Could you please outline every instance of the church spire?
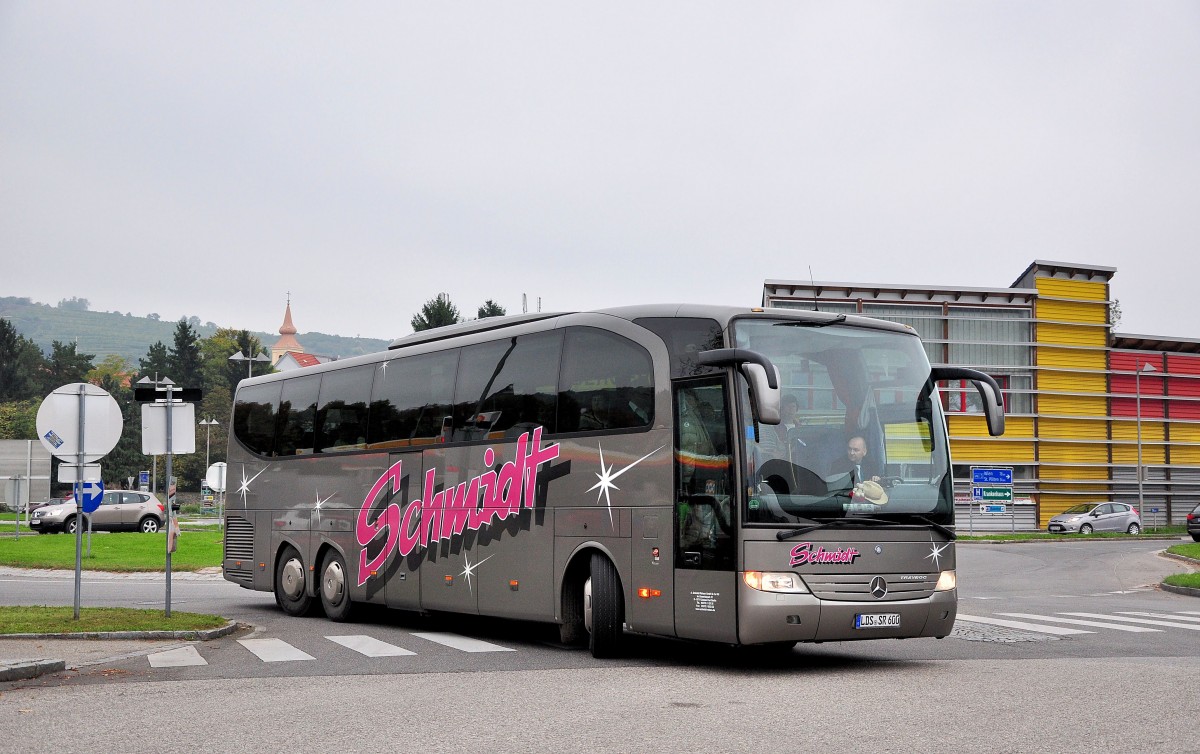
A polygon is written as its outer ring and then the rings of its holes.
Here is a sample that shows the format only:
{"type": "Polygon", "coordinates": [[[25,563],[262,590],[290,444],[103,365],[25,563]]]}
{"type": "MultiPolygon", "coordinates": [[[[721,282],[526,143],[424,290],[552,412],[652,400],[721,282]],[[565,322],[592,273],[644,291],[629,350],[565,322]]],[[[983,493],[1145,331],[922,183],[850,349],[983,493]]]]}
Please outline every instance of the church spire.
{"type": "Polygon", "coordinates": [[[287,295],[287,302],[283,322],[279,330],[280,338],[272,347],[272,362],[277,362],[286,352],[305,353],[304,349],[295,337],[297,330],[293,323],[290,305],[290,290],[287,295]]]}

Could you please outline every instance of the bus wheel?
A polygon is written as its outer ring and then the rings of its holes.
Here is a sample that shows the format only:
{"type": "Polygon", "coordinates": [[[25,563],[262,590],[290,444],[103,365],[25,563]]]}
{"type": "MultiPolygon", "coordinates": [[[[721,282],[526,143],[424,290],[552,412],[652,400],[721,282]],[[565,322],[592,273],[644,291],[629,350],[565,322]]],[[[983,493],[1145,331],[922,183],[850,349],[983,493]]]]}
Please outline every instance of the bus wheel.
{"type": "Polygon", "coordinates": [[[284,612],[294,616],[302,616],[308,614],[312,607],[312,599],[306,592],[303,560],[297,551],[289,546],[282,551],[276,563],[274,593],[277,604],[284,612]]]}
{"type": "Polygon", "coordinates": [[[593,656],[597,658],[609,658],[618,656],[623,633],[624,613],[624,603],[619,576],[614,565],[603,555],[594,553],[591,560],[591,577],[585,590],[584,611],[585,624],[589,631],[589,647],[593,656]]]}
{"type": "Polygon", "coordinates": [[[352,611],[353,604],[348,594],[348,589],[344,559],[337,551],[330,550],[325,556],[321,569],[320,594],[322,606],[327,617],[332,621],[341,622],[348,620],[352,611]]]}
{"type": "Polygon", "coordinates": [[[579,645],[584,643],[586,631],[584,616],[584,595],[583,584],[576,583],[564,585],[562,607],[562,622],[559,627],[561,643],[570,646],[579,645]]]}

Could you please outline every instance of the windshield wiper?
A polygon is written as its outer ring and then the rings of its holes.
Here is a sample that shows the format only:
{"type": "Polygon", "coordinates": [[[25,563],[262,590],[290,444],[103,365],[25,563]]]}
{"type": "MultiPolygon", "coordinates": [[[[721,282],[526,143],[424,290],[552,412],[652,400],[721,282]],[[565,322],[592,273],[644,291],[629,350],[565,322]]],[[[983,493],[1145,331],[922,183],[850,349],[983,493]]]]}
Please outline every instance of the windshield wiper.
{"type": "Polygon", "coordinates": [[[944,526],[935,522],[923,516],[914,516],[914,518],[922,522],[944,536],[949,540],[952,541],[956,540],[957,536],[955,532],[944,526]]]}
{"type": "Polygon", "coordinates": [[[791,321],[774,323],[774,326],[813,327],[823,327],[840,323],[845,322],[847,318],[845,314],[838,314],[838,315],[826,321],[791,321]]]}
{"type": "Polygon", "coordinates": [[[811,519],[818,522],[813,525],[777,532],[776,537],[780,541],[824,528],[832,528],[860,526],[868,527],[873,526],[893,526],[894,522],[868,517],[855,517],[853,518],[811,519]]]}

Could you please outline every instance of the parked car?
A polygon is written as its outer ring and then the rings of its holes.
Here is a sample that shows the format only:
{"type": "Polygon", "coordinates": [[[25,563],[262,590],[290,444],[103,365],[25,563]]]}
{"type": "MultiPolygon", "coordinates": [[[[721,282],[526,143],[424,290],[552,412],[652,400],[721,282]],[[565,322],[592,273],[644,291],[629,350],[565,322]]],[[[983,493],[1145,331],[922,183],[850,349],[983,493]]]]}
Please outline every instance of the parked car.
{"type": "MultiPolygon", "coordinates": [[[[93,531],[114,531],[127,530],[154,533],[161,529],[165,521],[165,508],[155,495],[146,492],[112,490],[104,492],[100,506],[89,516],[85,513],[81,522],[86,528],[89,517],[93,531]]],[[[73,498],[69,498],[62,502],[45,506],[32,512],[29,522],[30,528],[40,533],[61,532],[74,533],[80,522],[77,507],[73,498]]]]}
{"type": "Polygon", "coordinates": [[[71,498],[51,498],[47,501],[43,502],[32,502],[28,503],[28,512],[32,514],[34,511],[47,506],[52,506],[63,503],[69,500],[71,498]]]}
{"type": "Polygon", "coordinates": [[[1200,505],[1198,505],[1186,516],[1186,523],[1187,531],[1196,542],[1200,542],[1200,505]]]}
{"type": "Polygon", "coordinates": [[[1142,523],[1138,511],[1128,504],[1111,502],[1090,502],[1077,505],[1052,518],[1048,524],[1048,531],[1052,533],[1064,533],[1077,532],[1082,534],[1103,531],[1125,532],[1136,535],[1142,531],[1142,523]]]}

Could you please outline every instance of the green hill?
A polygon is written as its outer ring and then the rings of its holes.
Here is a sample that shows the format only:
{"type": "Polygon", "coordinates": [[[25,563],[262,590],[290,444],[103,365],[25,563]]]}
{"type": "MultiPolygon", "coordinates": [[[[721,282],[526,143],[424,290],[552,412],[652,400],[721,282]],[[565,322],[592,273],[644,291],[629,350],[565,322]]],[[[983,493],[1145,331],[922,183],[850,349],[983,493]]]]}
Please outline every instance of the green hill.
{"type": "MultiPolygon", "coordinates": [[[[177,321],[152,319],[113,312],[88,311],[78,300],[66,306],[55,306],[34,302],[28,298],[0,297],[0,316],[10,321],[20,334],[32,340],[48,354],[55,339],[63,343],[77,342],[79,353],[95,354],[94,364],[115,353],[136,365],[139,359],[145,357],[150,346],[159,341],[171,347],[177,321]]],[[[369,338],[356,338],[311,332],[297,334],[297,339],[309,353],[342,357],[342,358],[385,350],[389,341],[369,338]]],[[[201,323],[197,317],[189,317],[189,322],[202,339],[211,335],[218,327],[214,322],[201,323]]],[[[268,347],[279,339],[278,333],[252,332],[268,347]]]]}

